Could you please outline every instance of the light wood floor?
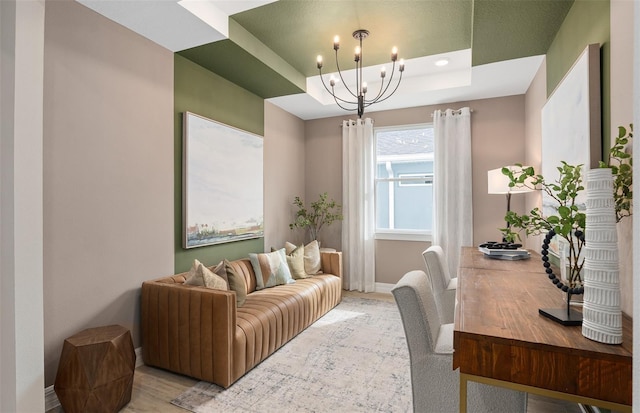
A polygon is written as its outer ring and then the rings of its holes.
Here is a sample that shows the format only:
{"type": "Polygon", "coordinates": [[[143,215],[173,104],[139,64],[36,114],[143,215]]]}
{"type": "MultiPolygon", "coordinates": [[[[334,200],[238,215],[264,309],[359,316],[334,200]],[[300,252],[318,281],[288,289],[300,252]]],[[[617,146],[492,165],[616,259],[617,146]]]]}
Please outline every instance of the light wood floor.
{"type": "MultiPolygon", "coordinates": [[[[134,377],[134,382],[131,402],[121,412],[150,412],[185,413],[186,411],[171,404],[171,400],[198,382],[197,380],[144,365],[137,368],[134,377]]],[[[566,402],[533,395],[529,395],[527,413],[582,413],[578,405],[566,402]]],[[[376,293],[364,293],[344,292],[348,295],[393,302],[392,294],[376,293]]],[[[61,406],[47,411],[47,413],[63,413],[61,406]]],[[[284,405],[282,411],[286,411],[284,405]]]]}

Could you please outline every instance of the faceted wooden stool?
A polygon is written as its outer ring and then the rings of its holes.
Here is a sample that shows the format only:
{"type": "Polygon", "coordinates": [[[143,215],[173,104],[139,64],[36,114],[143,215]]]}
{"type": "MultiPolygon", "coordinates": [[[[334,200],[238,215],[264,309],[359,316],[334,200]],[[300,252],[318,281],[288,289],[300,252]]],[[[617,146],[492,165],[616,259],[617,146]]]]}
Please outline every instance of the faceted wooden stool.
{"type": "Polygon", "coordinates": [[[66,413],[85,412],[117,412],[131,400],[133,380],[136,358],[130,333],[128,329],[118,325],[86,329],[68,338],[64,342],[55,382],[54,389],[63,408],[66,413]]]}

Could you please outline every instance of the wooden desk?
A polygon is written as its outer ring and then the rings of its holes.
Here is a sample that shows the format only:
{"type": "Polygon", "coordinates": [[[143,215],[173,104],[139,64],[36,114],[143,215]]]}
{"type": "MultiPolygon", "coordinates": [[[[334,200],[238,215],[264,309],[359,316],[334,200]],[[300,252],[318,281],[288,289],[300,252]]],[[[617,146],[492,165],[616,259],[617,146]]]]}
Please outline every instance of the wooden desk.
{"type": "Polygon", "coordinates": [[[616,410],[631,412],[632,396],[632,319],[623,315],[623,345],[609,345],[592,341],[582,336],[581,327],[566,327],[538,314],[538,308],[561,308],[564,302],[561,293],[548,279],[542,268],[539,254],[532,253],[532,259],[520,261],[503,261],[486,258],[475,248],[462,248],[458,277],[457,300],[454,324],[454,346],[453,369],[460,368],[460,412],[466,412],[466,387],[469,380],[616,410]]]}

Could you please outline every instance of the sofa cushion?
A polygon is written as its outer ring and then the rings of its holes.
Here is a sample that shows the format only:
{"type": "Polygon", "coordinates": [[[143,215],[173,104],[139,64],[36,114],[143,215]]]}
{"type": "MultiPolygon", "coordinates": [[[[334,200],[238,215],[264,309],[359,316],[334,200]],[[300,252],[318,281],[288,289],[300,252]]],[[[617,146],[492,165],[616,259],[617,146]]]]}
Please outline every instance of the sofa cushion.
{"type": "Polygon", "coordinates": [[[250,253],[249,256],[256,278],[256,290],[286,284],[294,283],[295,281],[292,277],[288,266],[284,248],[277,251],[268,253],[250,253]]]}
{"type": "Polygon", "coordinates": [[[227,290],[227,282],[221,277],[213,272],[203,265],[197,258],[193,263],[191,268],[186,277],[185,285],[203,286],[216,289],[227,290]]]}
{"type": "Polygon", "coordinates": [[[236,299],[237,307],[242,307],[246,301],[247,291],[246,284],[244,278],[242,274],[238,274],[231,265],[229,261],[225,259],[224,262],[224,266],[227,274],[229,285],[229,290],[235,291],[236,295],[236,299]]]}

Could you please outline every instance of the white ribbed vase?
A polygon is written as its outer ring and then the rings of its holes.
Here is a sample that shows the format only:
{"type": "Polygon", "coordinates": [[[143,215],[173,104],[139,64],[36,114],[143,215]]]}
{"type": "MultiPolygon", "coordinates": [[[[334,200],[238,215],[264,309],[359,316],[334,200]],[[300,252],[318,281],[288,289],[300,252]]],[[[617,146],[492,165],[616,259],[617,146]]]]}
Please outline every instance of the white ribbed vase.
{"type": "Polygon", "coordinates": [[[620,298],[617,234],[615,211],[615,205],[613,197],[613,178],[610,168],[598,168],[589,170],[586,177],[587,185],[584,277],[584,296],[582,334],[592,340],[609,344],[622,344],[622,316],[620,298]]]}

